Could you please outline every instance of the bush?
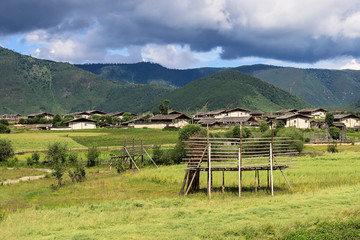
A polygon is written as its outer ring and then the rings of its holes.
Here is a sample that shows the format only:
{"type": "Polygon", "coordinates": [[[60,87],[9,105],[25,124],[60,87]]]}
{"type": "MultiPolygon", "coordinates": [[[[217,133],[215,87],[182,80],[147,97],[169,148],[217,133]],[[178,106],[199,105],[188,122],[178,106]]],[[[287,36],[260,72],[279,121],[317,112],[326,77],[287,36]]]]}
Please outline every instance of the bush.
{"type": "Polygon", "coordinates": [[[341,130],[335,127],[330,127],[329,129],[329,133],[331,137],[331,138],[336,140],[340,139],[341,134],[341,130]]]}
{"type": "Polygon", "coordinates": [[[260,132],[264,133],[265,132],[269,129],[269,128],[268,124],[264,123],[261,123],[259,129],[260,127],[260,132]]]}
{"type": "Polygon", "coordinates": [[[98,147],[94,146],[90,148],[89,148],[87,152],[87,160],[88,158],[87,165],[88,167],[92,167],[98,165],[99,161],[100,151],[96,148],[98,147]]]}
{"type": "Polygon", "coordinates": [[[9,126],[9,122],[5,119],[0,119],[0,124],[2,124],[8,126],[9,126]]]}
{"type": "Polygon", "coordinates": [[[71,170],[68,171],[69,176],[71,179],[73,183],[81,182],[85,180],[86,178],[86,172],[84,168],[84,167],[79,164],[78,163],[76,167],[73,171],[71,170]]]}
{"type": "Polygon", "coordinates": [[[34,154],[33,152],[31,157],[34,163],[37,164],[39,163],[40,158],[40,154],[38,152],[34,152],[34,154]]]}
{"type": "Polygon", "coordinates": [[[74,166],[76,166],[78,163],[78,153],[76,152],[70,152],[68,156],[68,161],[69,165],[74,166]]]}
{"type": "Polygon", "coordinates": [[[310,138],[308,137],[307,136],[304,140],[305,143],[309,143],[310,142],[310,138]]]}
{"type": "Polygon", "coordinates": [[[325,122],[329,125],[331,125],[334,121],[334,115],[332,113],[328,112],[326,113],[325,122]]]}
{"type": "Polygon", "coordinates": [[[153,149],[153,160],[159,165],[169,165],[174,164],[173,157],[174,159],[174,150],[163,150],[162,151],[161,146],[155,145],[153,149]]]}
{"type": "MultiPolygon", "coordinates": [[[[231,135],[229,135],[233,138],[240,138],[240,128],[241,127],[237,126],[235,127],[231,130],[229,131],[231,131],[231,135]]],[[[252,136],[252,134],[249,128],[243,127],[242,128],[242,138],[248,138],[252,136]]]]}
{"type": "Polygon", "coordinates": [[[276,137],[288,137],[292,140],[298,140],[296,141],[291,143],[290,145],[291,147],[295,147],[298,152],[300,152],[303,150],[304,146],[303,132],[301,130],[294,127],[290,127],[286,128],[283,128],[278,130],[276,134],[276,137]]]}
{"type": "Polygon", "coordinates": [[[327,146],[327,152],[333,153],[337,153],[338,151],[336,142],[335,144],[331,144],[327,146]]]}
{"type": "Polygon", "coordinates": [[[14,156],[14,150],[12,146],[10,141],[6,139],[0,139],[0,162],[5,161],[6,161],[10,158],[14,156]]]}
{"type": "Polygon", "coordinates": [[[9,134],[11,131],[8,126],[1,124],[0,125],[0,133],[2,133],[9,134]]]}

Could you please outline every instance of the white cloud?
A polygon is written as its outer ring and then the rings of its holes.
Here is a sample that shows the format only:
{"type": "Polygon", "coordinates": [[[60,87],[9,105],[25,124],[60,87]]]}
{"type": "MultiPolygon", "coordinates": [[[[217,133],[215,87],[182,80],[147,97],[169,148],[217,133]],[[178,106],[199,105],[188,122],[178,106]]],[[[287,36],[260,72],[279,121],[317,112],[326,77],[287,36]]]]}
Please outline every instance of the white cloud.
{"type": "Polygon", "coordinates": [[[358,63],[356,59],[352,59],[350,62],[340,68],[341,69],[349,69],[356,70],[360,70],[360,63],[358,63]]]}
{"type": "Polygon", "coordinates": [[[152,62],[158,63],[166,67],[171,68],[176,68],[181,69],[188,68],[194,65],[200,61],[195,58],[193,54],[188,46],[183,47],[174,45],[165,45],[147,44],[142,50],[142,56],[146,59],[152,62]]]}

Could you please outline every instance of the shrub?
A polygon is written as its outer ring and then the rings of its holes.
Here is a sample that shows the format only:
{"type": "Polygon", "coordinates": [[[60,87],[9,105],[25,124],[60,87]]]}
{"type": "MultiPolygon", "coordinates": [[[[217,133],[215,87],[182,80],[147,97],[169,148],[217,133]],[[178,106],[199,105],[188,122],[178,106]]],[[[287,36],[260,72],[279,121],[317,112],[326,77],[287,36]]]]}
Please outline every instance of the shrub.
{"type": "Polygon", "coordinates": [[[0,139],[0,162],[5,161],[6,161],[10,158],[14,156],[14,150],[12,146],[10,141],[6,139],[0,139]]]}
{"type": "Polygon", "coordinates": [[[329,133],[332,138],[333,139],[337,140],[340,139],[341,134],[341,130],[335,127],[330,127],[329,129],[329,133]]]}
{"type": "Polygon", "coordinates": [[[260,132],[264,133],[265,132],[269,129],[269,128],[268,124],[267,124],[263,122],[262,124],[261,122],[259,129],[260,127],[260,132]]]}
{"type": "Polygon", "coordinates": [[[334,115],[332,113],[328,112],[326,113],[325,122],[329,125],[331,125],[334,121],[334,115]]]}
{"type": "Polygon", "coordinates": [[[0,119],[0,124],[2,124],[8,126],[9,126],[9,122],[5,119],[0,119]]]}
{"type": "Polygon", "coordinates": [[[307,136],[304,140],[305,143],[309,143],[310,142],[310,138],[308,137],[307,136]]]}
{"type": "Polygon", "coordinates": [[[97,165],[99,161],[100,152],[97,148],[96,146],[92,146],[92,147],[88,149],[87,154],[87,160],[88,158],[87,165],[88,167],[92,167],[97,165]]]}
{"type": "Polygon", "coordinates": [[[28,166],[32,166],[34,163],[32,158],[31,157],[27,157],[26,159],[26,163],[28,166]]]}
{"type": "Polygon", "coordinates": [[[153,160],[159,165],[169,165],[174,163],[173,159],[174,157],[174,150],[163,150],[162,151],[161,146],[155,145],[153,149],[153,160]]]}
{"type": "Polygon", "coordinates": [[[69,165],[74,166],[76,166],[78,163],[78,156],[77,152],[70,152],[68,156],[68,161],[69,165]]]}
{"type": "Polygon", "coordinates": [[[11,132],[11,131],[8,126],[1,124],[0,125],[0,133],[4,133],[7,134],[11,132]]]}
{"type": "Polygon", "coordinates": [[[77,164],[77,165],[73,171],[71,170],[68,171],[69,176],[71,179],[73,183],[81,182],[85,180],[86,178],[86,172],[83,166],[79,164],[77,164]]]}
{"type": "MultiPolygon", "coordinates": [[[[236,138],[240,138],[240,128],[241,127],[237,126],[235,127],[231,130],[230,130],[232,134],[231,133],[231,137],[236,138]]],[[[249,128],[243,127],[242,128],[242,137],[244,138],[248,138],[252,136],[252,134],[249,128]]]]}
{"type": "Polygon", "coordinates": [[[40,159],[40,154],[36,152],[32,153],[32,157],[31,155],[32,161],[36,164],[38,164],[40,159]]]}
{"type": "Polygon", "coordinates": [[[331,144],[327,146],[327,152],[333,153],[337,153],[338,151],[336,142],[335,144],[331,144]]]}
{"type": "Polygon", "coordinates": [[[290,127],[286,128],[283,128],[278,130],[276,134],[276,137],[288,137],[292,140],[298,140],[293,142],[289,145],[292,147],[295,147],[298,152],[300,152],[303,150],[304,146],[303,132],[301,130],[294,127],[290,127]]]}

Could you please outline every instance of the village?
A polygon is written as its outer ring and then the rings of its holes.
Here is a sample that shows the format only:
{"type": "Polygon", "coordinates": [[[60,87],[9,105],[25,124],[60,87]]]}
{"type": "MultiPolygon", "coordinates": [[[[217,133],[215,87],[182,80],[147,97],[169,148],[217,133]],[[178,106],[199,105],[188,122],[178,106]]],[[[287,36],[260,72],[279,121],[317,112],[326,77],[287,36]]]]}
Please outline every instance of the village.
{"type": "Polygon", "coordinates": [[[54,120],[55,114],[44,112],[26,115],[28,117],[23,117],[19,114],[5,114],[0,117],[2,119],[15,123],[14,127],[21,128],[31,123],[31,129],[44,130],[64,130],[95,129],[97,126],[102,127],[121,127],[162,129],[167,128],[181,128],[190,123],[195,124],[199,124],[204,127],[222,127],[241,126],[258,127],[262,123],[266,123],[270,127],[276,127],[277,122],[282,122],[285,127],[293,127],[301,129],[326,129],[326,124],[325,120],[327,113],[333,114],[333,122],[331,125],[343,130],[349,129],[356,130],[360,130],[360,116],[353,113],[334,114],[323,108],[297,109],[285,109],[277,111],[271,114],[266,114],[259,110],[249,110],[238,106],[237,108],[211,111],[207,112],[198,112],[191,116],[176,110],[170,110],[165,114],[148,114],[139,115],[128,112],[107,113],[99,110],[92,110],[72,113],[64,115],[57,122],[62,122],[61,126],[54,124],[54,120]]]}

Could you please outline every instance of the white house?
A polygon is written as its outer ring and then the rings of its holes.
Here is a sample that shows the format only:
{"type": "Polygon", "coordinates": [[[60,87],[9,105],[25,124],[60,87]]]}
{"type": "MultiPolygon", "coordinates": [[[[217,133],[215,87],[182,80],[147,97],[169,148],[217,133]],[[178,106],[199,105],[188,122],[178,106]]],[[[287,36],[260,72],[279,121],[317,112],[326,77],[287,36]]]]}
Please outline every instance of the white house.
{"type": "Polygon", "coordinates": [[[65,122],[65,123],[71,130],[88,129],[96,129],[96,121],[90,120],[91,119],[82,118],[78,118],[65,122]]]}
{"type": "Polygon", "coordinates": [[[354,128],[358,126],[360,126],[360,117],[354,114],[340,114],[338,115],[334,115],[334,122],[338,122],[342,123],[348,128],[354,128]]]}
{"type": "Polygon", "coordinates": [[[299,128],[303,129],[310,128],[310,117],[306,115],[300,114],[293,114],[291,115],[284,115],[276,118],[276,120],[281,121],[282,121],[285,123],[285,127],[292,127],[299,128]]]}
{"type": "Polygon", "coordinates": [[[129,127],[140,128],[146,127],[149,128],[161,129],[170,127],[171,128],[181,128],[187,125],[191,119],[191,118],[187,116],[184,114],[172,114],[166,115],[158,114],[146,120],[144,119],[136,119],[123,123],[128,125],[129,127]]]}
{"type": "Polygon", "coordinates": [[[250,117],[250,115],[251,111],[243,108],[238,107],[233,109],[227,110],[226,111],[226,117],[250,117]]]}
{"type": "Polygon", "coordinates": [[[326,114],[328,111],[322,108],[311,108],[309,109],[303,109],[298,111],[298,113],[305,115],[306,115],[310,116],[315,119],[325,119],[326,115],[326,114]]]}

